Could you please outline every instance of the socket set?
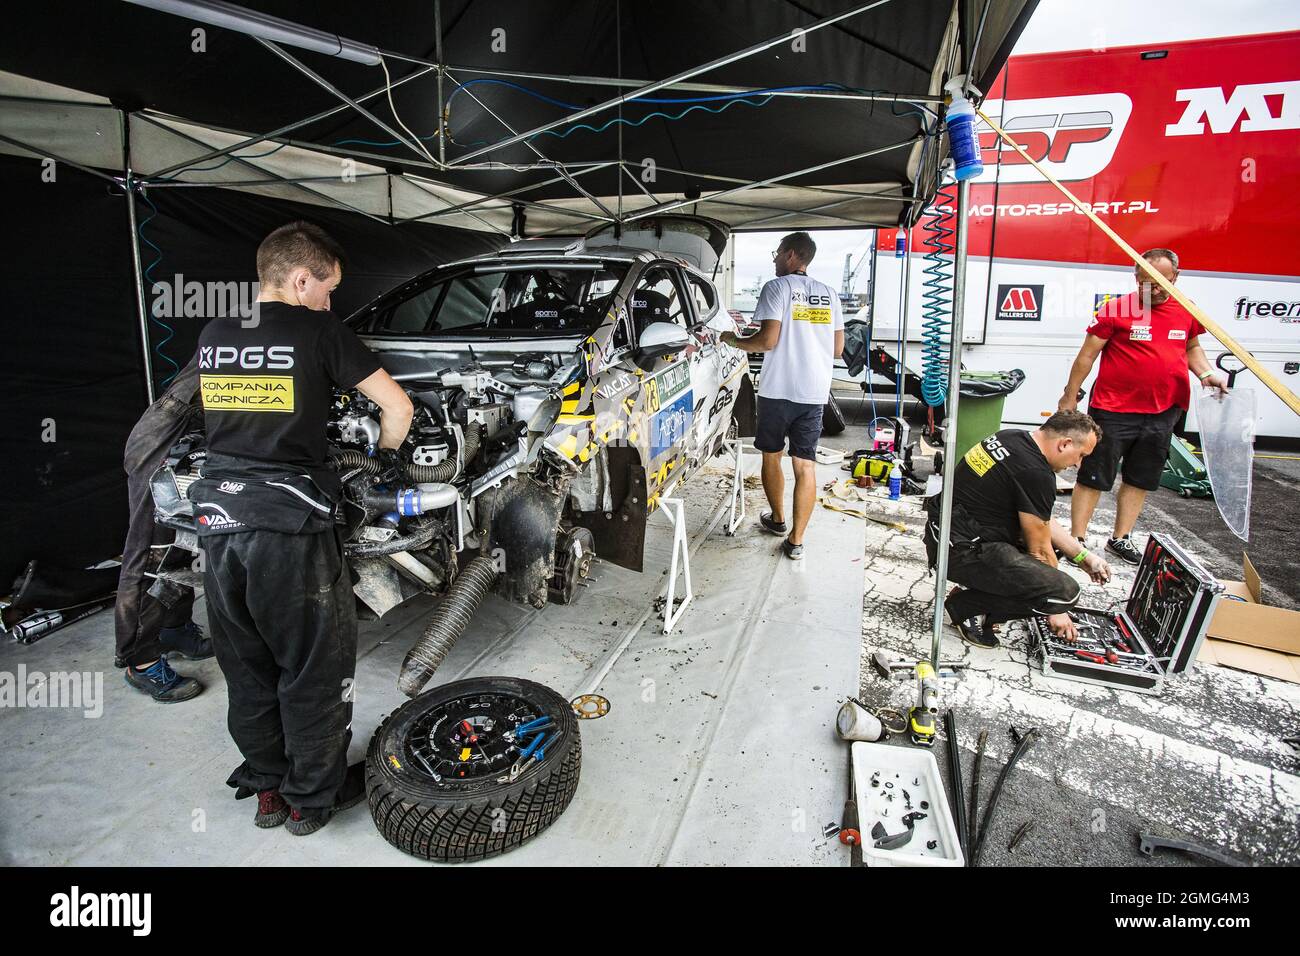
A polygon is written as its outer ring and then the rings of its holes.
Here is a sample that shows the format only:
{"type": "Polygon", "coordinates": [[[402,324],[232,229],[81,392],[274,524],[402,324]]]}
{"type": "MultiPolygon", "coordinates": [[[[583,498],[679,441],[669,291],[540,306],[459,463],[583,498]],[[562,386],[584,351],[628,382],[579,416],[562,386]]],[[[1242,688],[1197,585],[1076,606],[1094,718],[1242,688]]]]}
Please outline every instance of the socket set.
{"type": "Polygon", "coordinates": [[[1068,642],[1053,635],[1045,617],[1033,617],[1029,623],[1031,641],[1044,675],[1083,682],[1124,687],[1141,693],[1160,694],[1165,677],[1186,671],[1195,660],[1224,587],[1166,534],[1152,533],[1123,609],[1114,612],[1078,607],[1071,613],[1079,633],[1078,642],[1068,642]]]}

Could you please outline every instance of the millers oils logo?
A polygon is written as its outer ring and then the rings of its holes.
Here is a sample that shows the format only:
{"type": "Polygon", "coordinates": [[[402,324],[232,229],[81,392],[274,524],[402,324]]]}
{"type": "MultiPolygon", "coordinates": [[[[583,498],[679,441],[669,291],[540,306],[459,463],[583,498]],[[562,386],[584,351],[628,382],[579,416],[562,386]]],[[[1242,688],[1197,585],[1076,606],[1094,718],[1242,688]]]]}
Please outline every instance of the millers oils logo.
{"type": "MultiPolygon", "coordinates": [[[[1132,112],[1132,101],[1121,92],[1075,96],[1014,100],[988,100],[983,107],[983,112],[997,122],[1024,151],[1057,179],[1065,182],[1089,179],[1104,170],[1112,159],[1132,112]]],[[[977,129],[985,171],[972,183],[1040,183],[1041,176],[1016,150],[1001,141],[997,134],[981,121],[977,129]]]]}
{"type": "Polygon", "coordinates": [[[998,285],[998,308],[995,318],[1001,320],[1040,321],[1044,285],[1040,284],[1034,285],[998,285]]]}

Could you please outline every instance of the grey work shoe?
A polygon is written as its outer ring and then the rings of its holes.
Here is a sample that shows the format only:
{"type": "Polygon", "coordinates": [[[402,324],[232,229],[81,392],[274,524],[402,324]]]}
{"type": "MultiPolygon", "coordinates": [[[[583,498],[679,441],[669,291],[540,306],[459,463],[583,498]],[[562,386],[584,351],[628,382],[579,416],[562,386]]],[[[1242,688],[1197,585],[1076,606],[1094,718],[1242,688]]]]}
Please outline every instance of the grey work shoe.
{"type": "Polygon", "coordinates": [[[359,762],[349,766],[343,783],[336,794],[334,804],[327,808],[293,808],[285,825],[285,829],[294,836],[304,836],[312,834],[323,828],[335,814],[354,806],[366,799],[365,778],[365,763],[359,762]]]}
{"type": "Polygon", "coordinates": [[[785,536],[788,531],[787,525],[783,522],[776,522],[770,512],[765,512],[760,514],[759,522],[762,527],[770,533],[785,536]]]}
{"type": "Polygon", "coordinates": [[[258,807],[254,819],[255,826],[265,829],[277,827],[285,823],[290,818],[291,810],[277,789],[258,791],[258,807]]]}
{"type": "Polygon", "coordinates": [[[978,614],[967,616],[961,601],[965,591],[955,587],[949,594],[944,604],[945,615],[948,624],[955,628],[964,641],[974,646],[989,649],[998,647],[1000,643],[991,626],[987,625],[986,616],[978,614]]]}
{"type": "Polygon", "coordinates": [[[804,549],[802,544],[794,544],[787,537],[782,543],[782,550],[786,557],[792,560],[798,561],[803,559],[803,551],[804,549]]]}
{"type": "Polygon", "coordinates": [[[146,669],[140,670],[133,666],[127,667],[124,676],[126,682],[137,690],[148,694],[156,701],[162,703],[184,702],[200,694],[204,686],[196,679],[182,676],[173,671],[165,658],[161,658],[146,669]]]}
{"type": "Polygon", "coordinates": [[[1108,540],[1105,550],[1131,565],[1139,565],[1142,559],[1142,554],[1133,543],[1129,534],[1119,538],[1112,538],[1108,540]]]}

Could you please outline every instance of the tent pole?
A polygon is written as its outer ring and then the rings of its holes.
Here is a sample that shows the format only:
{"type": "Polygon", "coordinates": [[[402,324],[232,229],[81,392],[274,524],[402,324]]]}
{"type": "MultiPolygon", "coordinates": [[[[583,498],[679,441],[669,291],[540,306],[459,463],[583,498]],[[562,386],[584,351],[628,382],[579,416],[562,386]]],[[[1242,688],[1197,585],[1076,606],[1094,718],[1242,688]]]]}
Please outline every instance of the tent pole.
{"type": "Polygon", "coordinates": [[[901,418],[904,399],[906,378],[907,322],[910,299],[910,269],[912,257],[913,226],[908,226],[906,230],[904,263],[902,273],[898,322],[899,332],[898,375],[896,381],[896,414],[901,418]]]}
{"type": "MultiPolygon", "coordinates": [[[[619,105],[630,99],[649,95],[672,85],[730,65],[787,42],[792,38],[788,31],[775,37],[692,68],[665,79],[654,81],[633,91],[630,95],[624,94],[559,118],[472,151],[451,161],[449,165],[455,167],[492,151],[504,148],[560,126],[575,123],[619,105]]],[[[801,34],[806,35],[882,6],[891,0],[873,0],[836,14],[818,20],[801,29],[801,34]]]]}
{"type": "Polygon", "coordinates": [[[444,113],[445,106],[444,93],[444,75],[446,70],[443,60],[443,48],[441,6],[441,0],[434,0],[435,38],[435,58],[437,62],[437,95],[438,153],[439,163],[445,166],[446,160],[446,131],[444,113]]]}
{"type": "Polygon", "coordinates": [[[960,182],[958,190],[956,239],[948,388],[945,402],[946,422],[944,429],[944,468],[936,567],[935,596],[930,663],[937,669],[940,661],[945,595],[947,586],[948,548],[951,527],[956,454],[956,447],[964,309],[964,289],[966,272],[968,235],[967,219],[969,180],[960,182]]]}
{"type": "Polygon", "coordinates": [[[155,393],[149,332],[144,293],[144,280],[140,255],[138,226],[135,205],[135,184],[131,163],[130,136],[130,114],[125,110],[119,110],[123,156],[124,182],[131,242],[131,251],[142,352],[146,379],[146,394],[150,405],[155,401],[155,393]]]}
{"type": "Polygon", "coordinates": [[[796,170],[756,182],[752,182],[693,200],[684,199],[649,208],[623,218],[625,223],[660,214],[681,207],[698,203],[706,203],[753,189],[773,185],[800,176],[822,171],[826,169],[867,158],[910,145],[919,140],[917,135],[905,140],[813,166],[796,170]]]}

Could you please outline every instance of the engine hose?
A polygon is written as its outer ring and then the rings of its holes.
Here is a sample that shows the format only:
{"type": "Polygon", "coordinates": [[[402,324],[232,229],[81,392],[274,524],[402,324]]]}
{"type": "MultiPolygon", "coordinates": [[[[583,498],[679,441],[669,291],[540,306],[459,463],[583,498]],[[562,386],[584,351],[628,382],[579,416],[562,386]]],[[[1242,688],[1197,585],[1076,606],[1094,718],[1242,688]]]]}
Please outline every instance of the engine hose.
{"type": "Polygon", "coordinates": [[[1037,728],[1033,728],[1018,739],[1016,748],[999,775],[982,819],[978,837],[974,841],[970,866],[978,866],[991,820],[1008,775],[1035,740],[1038,734],[1037,728]]]}
{"type": "Polygon", "coordinates": [[[922,398],[928,406],[935,407],[945,404],[949,373],[948,346],[944,339],[951,337],[954,273],[953,212],[956,202],[955,187],[951,185],[940,189],[927,213],[925,226],[928,230],[930,251],[923,257],[926,261],[922,313],[922,398]]]}
{"type": "Polygon", "coordinates": [[[359,469],[368,474],[377,474],[382,467],[378,459],[368,456],[362,452],[353,450],[342,450],[330,456],[331,463],[337,470],[346,470],[359,469]]]}
{"type": "MultiPolygon", "coordinates": [[[[457,476],[457,458],[451,457],[436,465],[420,465],[408,464],[405,470],[406,476],[417,482],[449,482],[457,476]]],[[[467,465],[476,456],[480,443],[480,427],[476,424],[468,426],[464,432],[464,443],[462,459],[467,465]]]]}
{"type": "Polygon", "coordinates": [[[471,620],[484,598],[495,582],[498,573],[495,560],[488,555],[479,555],[468,562],[456,577],[445,596],[435,610],[422,636],[406,655],[398,680],[398,688],[409,697],[415,697],[442,663],[471,620]]]}
{"type": "Polygon", "coordinates": [[[437,521],[428,521],[418,524],[408,535],[398,536],[382,541],[367,541],[355,542],[345,545],[345,553],[352,558],[364,558],[377,557],[405,551],[420,550],[426,547],[441,531],[442,523],[437,521]]]}

